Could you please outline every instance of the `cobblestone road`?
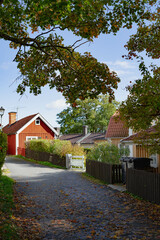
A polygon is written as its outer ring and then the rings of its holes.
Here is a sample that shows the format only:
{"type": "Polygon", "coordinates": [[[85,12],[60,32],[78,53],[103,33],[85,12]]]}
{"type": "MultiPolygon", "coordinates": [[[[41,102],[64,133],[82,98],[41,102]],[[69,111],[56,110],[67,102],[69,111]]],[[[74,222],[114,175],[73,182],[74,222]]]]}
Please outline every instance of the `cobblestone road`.
{"type": "Polygon", "coordinates": [[[158,217],[160,208],[153,204],[132,198],[128,194],[119,192],[104,185],[100,185],[92,182],[83,177],[81,173],[65,170],[49,168],[19,159],[11,157],[7,157],[5,165],[10,170],[10,177],[16,180],[16,191],[23,196],[21,204],[30,203],[30,206],[25,208],[25,217],[32,218],[41,226],[42,232],[41,239],[50,240],[54,240],[63,239],[67,240],[78,239],[95,239],[99,240],[108,239],[160,239],[160,223],[158,217]]]}

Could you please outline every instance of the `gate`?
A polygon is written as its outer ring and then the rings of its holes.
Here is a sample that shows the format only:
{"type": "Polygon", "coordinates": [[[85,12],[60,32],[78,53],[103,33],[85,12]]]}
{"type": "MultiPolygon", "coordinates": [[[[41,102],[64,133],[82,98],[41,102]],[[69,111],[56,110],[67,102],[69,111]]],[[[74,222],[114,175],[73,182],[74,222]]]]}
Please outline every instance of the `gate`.
{"type": "Polygon", "coordinates": [[[76,168],[80,168],[84,169],[84,156],[72,156],[71,154],[67,154],[66,157],[66,168],[69,169],[69,168],[71,169],[76,168]]]}

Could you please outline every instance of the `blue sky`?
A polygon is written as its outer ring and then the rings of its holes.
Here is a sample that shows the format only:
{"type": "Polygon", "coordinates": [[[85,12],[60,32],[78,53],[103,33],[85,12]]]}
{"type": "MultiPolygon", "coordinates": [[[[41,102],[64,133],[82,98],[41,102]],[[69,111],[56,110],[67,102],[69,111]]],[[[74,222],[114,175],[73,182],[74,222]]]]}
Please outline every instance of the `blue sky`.
{"type": "MultiPolygon", "coordinates": [[[[16,52],[17,51],[9,48],[9,42],[5,42],[4,40],[0,40],[0,106],[3,106],[5,109],[5,113],[3,117],[3,125],[8,124],[8,112],[13,111],[17,111],[18,107],[18,120],[26,116],[39,112],[53,126],[58,126],[58,123],[56,121],[56,117],[57,113],[61,112],[66,106],[65,100],[61,93],[59,93],[54,89],[50,90],[48,86],[44,87],[42,90],[42,94],[38,96],[33,95],[28,92],[22,97],[16,93],[16,88],[19,83],[14,80],[19,76],[19,72],[16,66],[16,63],[13,62],[16,52]]],[[[129,38],[129,36],[135,32],[135,29],[130,30],[126,30],[122,29],[116,36],[112,35],[102,35],[95,39],[93,43],[88,43],[80,47],[79,50],[81,53],[85,52],[89,52],[101,62],[105,62],[109,67],[112,70],[116,71],[118,75],[121,79],[121,83],[119,85],[118,90],[115,91],[115,97],[117,101],[124,101],[127,97],[127,93],[125,88],[130,82],[140,77],[140,74],[138,70],[138,65],[136,61],[128,61],[123,59],[122,56],[127,53],[124,46],[129,38]]],[[[70,44],[74,42],[75,38],[72,34],[66,31],[63,35],[66,43],[70,44]]]]}

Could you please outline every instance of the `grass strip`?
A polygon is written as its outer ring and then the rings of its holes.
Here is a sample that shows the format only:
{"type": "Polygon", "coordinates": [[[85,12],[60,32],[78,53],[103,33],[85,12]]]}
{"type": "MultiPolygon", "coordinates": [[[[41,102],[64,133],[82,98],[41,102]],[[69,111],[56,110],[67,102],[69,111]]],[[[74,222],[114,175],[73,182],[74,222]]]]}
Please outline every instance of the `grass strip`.
{"type": "Polygon", "coordinates": [[[27,158],[21,155],[16,155],[12,157],[22,158],[21,159],[35,163],[46,166],[53,168],[66,169],[66,167],[64,167],[52,164],[53,163],[42,161],[38,161],[33,159],[27,158]]]}
{"type": "Polygon", "coordinates": [[[16,231],[17,233],[16,225],[13,223],[12,218],[12,211],[14,207],[13,192],[13,187],[14,181],[10,178],[6,176],[2,175],[0,177],[0,239],[6,240],[10,240],[10,239],[14,240],[18,239],[16,231]]]}
{"type": "Polygon", "coordinates": [[[88,180],[97,184],[102,185],[106,185],[107,187],[108,183],[102,180],[100,180],[90,175],[85,172],[81,174],[83,175],[82,176],[88,180]]]}

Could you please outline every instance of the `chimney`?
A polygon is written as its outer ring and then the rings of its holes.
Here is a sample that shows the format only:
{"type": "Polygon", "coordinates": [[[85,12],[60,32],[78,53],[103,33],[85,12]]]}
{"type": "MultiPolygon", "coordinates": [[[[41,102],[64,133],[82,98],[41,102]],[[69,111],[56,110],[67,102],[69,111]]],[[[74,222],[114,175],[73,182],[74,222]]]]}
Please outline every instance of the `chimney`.
{"type": "Polygon", "coordinates": [[[85,125],[83,127],[83,135],[87,135],[88,133],[88,127],[89,126],[85,125]]]}
{"type": "Polygon", "coordinates": [[[16,112],[11,112],[7,113],[9,114],[9,125],[10,125],[16,122],[16,112]]]}

